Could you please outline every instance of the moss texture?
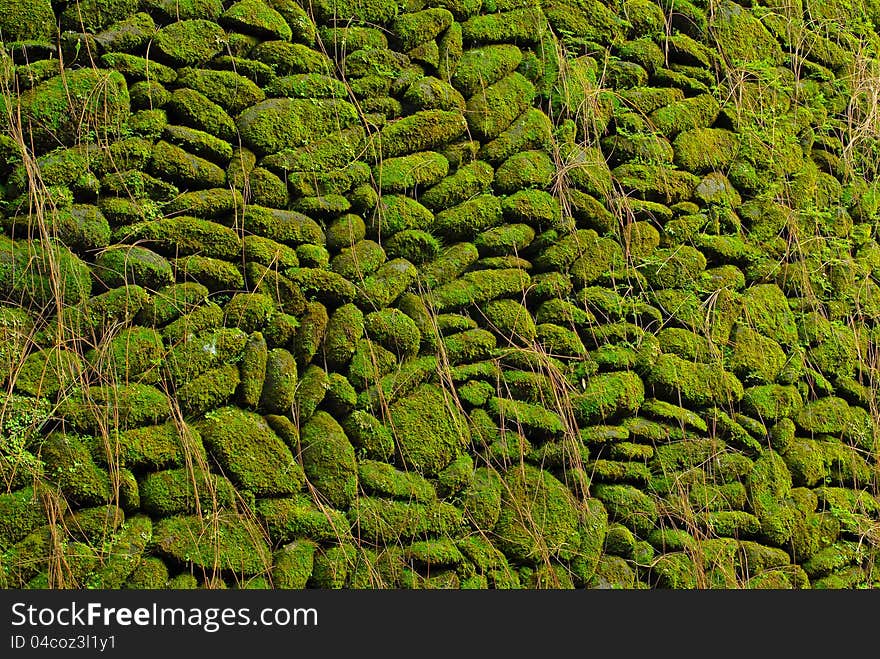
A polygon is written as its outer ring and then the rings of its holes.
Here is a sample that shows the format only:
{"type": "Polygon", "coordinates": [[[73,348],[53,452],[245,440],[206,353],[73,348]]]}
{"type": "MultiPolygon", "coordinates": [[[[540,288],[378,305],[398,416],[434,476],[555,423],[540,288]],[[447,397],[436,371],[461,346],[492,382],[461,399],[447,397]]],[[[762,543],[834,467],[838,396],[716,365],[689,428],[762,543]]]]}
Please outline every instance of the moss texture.
{"type": "Polygon", "coordinates": [[[0,481],[0,586],[109,588],[859,588],[875,586],[878,427],[874,389],[880,313],[877,168],[865,78],[878,54],[877,11],[870,3],[717,3],[577,0],[444,0],[434,3],[375,0],[179,0],[0,1],[0,78],[8,92],[0,104],[0,351],[0,481]]]}

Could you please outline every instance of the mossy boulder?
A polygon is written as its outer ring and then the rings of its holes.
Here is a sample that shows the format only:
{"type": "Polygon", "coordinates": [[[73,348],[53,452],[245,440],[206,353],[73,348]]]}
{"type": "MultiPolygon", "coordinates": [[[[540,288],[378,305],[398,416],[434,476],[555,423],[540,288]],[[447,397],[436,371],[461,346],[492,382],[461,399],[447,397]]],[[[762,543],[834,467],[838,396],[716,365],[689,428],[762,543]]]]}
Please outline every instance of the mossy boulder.
{"type": "Polygon", "coordinates": [[[471,97],[490,85],[500,80],[515,71],[522,60],[523,54],[517,46],[509,44],[499,44],[484,46],[467,50],[462,56],[449,82],[466,97],[471,97]]]}
{"type": "Polygon", "coordinates": [[[112,495],[112,485],[109,474],[95,463],[91,455],[90,446],[91,438],[66,433],[54,432],[47,436],[40,445],[40,455],[46,467],[46,473],[57,485],[71,504],[79,506],[93,506],[109,503],[112,495]]]}
{"type": "Polygon", "coordinates": [[[568,559],[575,555],[582,541],[578,532],[579,507],[569,490],[553,476],[547,472],[529,465],[509,469],[504,477],[504,490],[499,518],[494,527],[499,546],[510,559],[537,563],[549,557],[568,559]]]}
{"type": "Polygon", "coordinates": [[[252,519],[228,512],[220,515],[215,519],[198,516],[174,516],[158,521],[153,528],[152,542],[160,554],[180,562],[205,569],[216,567],[242,575],[252,575],[267,572],[271,564],[271,552],[261,529],[252,519]]]}
{"type": "Polygon", "coordinates": [[[655,363],[647,369],[645,380],[646,384],[653,386],[658,393],[672,401],[681,400],[692,405],[703,406],[715,403],[722,405],[740,400],[743,395],[743,386],[736,376],[714,365],[685,360],[673,354],[661,354],[655,363]]]}
{"type": "Polygon", "coordinates": [[[475,161],[459,167],[455,172],[424,192],[418,201],[426,207],[436,212],[452,207],[486,191],[492,183],[494,178],[494,171],[491,166],[482,161],[475,161]]]}
{"type": "Polygon", "coordinates": [[[157,32],[154,42],[159,54],[170,64],[180,66],[192,66],[202,64],[221,52],[226,36],[225,30],[216,23],[212,21],[200,18],[183,20],[168,24],[157,32]]]}
{"type": "Polygon", "coordinates": [[[146,475],[139,483],[142,510],[154,516],[165,517],[181,513],[194,514],[200,509],[204,511],[211,511],[217,508],[235,509],[237,494],[233,485],[224,477],[204,471],[196,466],[192,471],[184,468],[155,472],[146,475]]]}
{"type": "Polygon", "coordinates": [[[298,378],[298,372],[296,360],[290,352],[283,348],[274,348],[268,352],[266,364],[266,373],[260,400],[260,407],[268,413],[287,415],[291,415],[298,378]]]}
{"type": "Polygon", "coordinates": [[[47,0],[31,0],[24,3],[5,1],[0,5],[0,30],[5,41],[13,42],[20,41],[47,41],[57,33],[56,20],[51,3],[47,0]]]}
{"type": "Polygon", "coordinates": [[[383,158],[398,156],[419,151],[428,151],[444,145],[463,135],[467,129],[467,124],[461,112],[436,109],[419,111],[397,120],[386,123],[379,134],[378,148],[383,158]]]}
{"type": "Polygon", "coordinates": [[[730,66],[748,66],[760,62],[779,64],[783,61],[783,51],[777,40],[764,24],[747,9],[728,0],[722,2],[712,14],[708,26],[715,44],[722,56],[730,66]]]}
{"type": "Polygon", "coordinates": [[[449,162],[439,153],[432,151],[422,151],[408,155],[385,159],[373,168],[374,175],[378,181],[379,187],[383,192],[402,193],[423,187],[428,187],[438,182],[448,174],[449,162]]]}
{"type": "Polygon", "coordinates": [[[207,413],[203,419],[194,424],[200,433],[207,449],[220,463],[233,482],[258,496],[291,494],[297,492],[304,483],[303,471],[287,447],[260,415],[229,406],[215,409],[207,413]]]}
{"type": "Polygon", "coordinates": [[[354,450],[344,431],[335,419],[325,412],[317,411],[301,429],[301,455],[306,475],[309,481],[334,508],[347,509],[356,498],[358,486],[358,469],[354,450]]]}
{"type": "Polygon", "coordinates": [[[118,245],[109,247],[100,253],[96,259],[94,268],[96,278],[110,288],[128,285],[139,285],[148,290],[157,290],[172,283],[174,278],[171,264],[163,257],[153,251],[143,247],[118,245]]]}
{"type": "Polygon", "coordinates": [[[450,464],[467,445],[471,437],[464,417],[454,406],[454,402],[438,386],[426,384],[419,387],[414,393],[393,403],[390,409],[390,426],[395,436],[403,464],[416,469],[427,475],[434,475],[450,464]]]}
{"type": "Polygon", "coordinates": [[[54,148],[59,142],[70,147],[89,132],[97,139],[110,141],[120,135],[130,115],[130,100],[126,81],[120,72],[95,68],[82,68],[67,71],[62,75],[51,78],[22,93],[19,100],[22,123],[27,129],[29,138],[37,149],[54,148]]]}
{"type": "Polygon", "coordinates": [[[316,140],[354,125],[359,120],[355,108],[346,101],[335,99],[304,99],[274,98],[260,102],[243,111],[236,119],[236,124],[245,144],[260,156],[304,146],[316,140]]]}
{"type": "Polygon", "coordinates": [[[534,150],[530,151],[524,151],[514,155],[501,164],[495,174],[494,187],[502,194],[511,194],[523,189],[532,188],[545,188],[549,186],[555,173],[555,168],[548,154],[542,151],[534,150]]]}
{"type": "Polygon", "coordinates": [[[756,331],[744,325],[738,325],[732,333],[733,353],[728,364],[729,368],[745,383],[762,383],[775,381],[786,362],[786,355],[777,342],[772,339],[763,336],[756,331]]]}
{"type": "Polygon", "coordinates": [[[636,373],[625,371],[603,374],[593,376],[586,382],[584,391],[572,396],[572,403],[577,418],[583,423],[595,423],[612,418],[621,413],[635,413],[645,398],[645,388],[641,379],[636,373]]]}
{"type": "Polygon", "coordinates": [[[707,128],[700,128],[680,133],[673,142],[673,146],[675,153],[675,164],[688,171],[695,173],[704,173],[715,170],[722,170],[731,164],[737,155],[739,143],[735,134],[725,129],[707,128]]]}
{"type": "Polygon", "coordinates": [[[481,140],[488,142],[497,138],[524,112],[530,107],[535,95],[534,85],[521,74],[515,72],[488,86],[485,90],[470,97],[466,105],[466,115],[471,133],[481,140]]]}

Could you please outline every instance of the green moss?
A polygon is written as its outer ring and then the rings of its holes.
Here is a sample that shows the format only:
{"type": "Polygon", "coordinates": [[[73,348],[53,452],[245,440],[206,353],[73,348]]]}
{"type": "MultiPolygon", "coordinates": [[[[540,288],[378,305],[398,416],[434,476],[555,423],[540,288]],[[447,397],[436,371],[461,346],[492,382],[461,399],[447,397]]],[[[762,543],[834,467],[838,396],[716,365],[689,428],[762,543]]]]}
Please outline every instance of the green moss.
{"type": "Polygon", "coordinates": [[[574,408],[576,417],[583,423],[593,423],[610,418],[620,413],[635,413],[644,400],[645,394],[644,386],[639,376],[631,372],[623,371],[592,376],[586,383],[585,391],[572,396],[572,404],[574,408]]]}
{"type": "Polygon", "coordinates": [[[54,432],[44,438],[40,446],[40,456],[45,464],[47,474],[58,486],[71,504],[79,506],[93,506],[108,503],[112,495],[112,485],[108,473],[97,465],[92,458],[89,445],[91,439],[68,433],[54,432]]]}
{"type": "Polygon", "coordinates": [[[15,300],[21,304],[30,303],[43,307],[57,303],[64,307],[82,305],[88,298],[92,288],[87,265],[63,245],[45,244],[42,240],[14,241],[0,235],[0,292],[8,299],[15,300]]]}
{"type": "Polygon", "coordinates": [[[775,384],[754,386],[746,389],[742,401],[744,410],[767,422],[774,422],[787,417],[792,417],[804,404],[801,396],[795,387],[775,384]]]}
{"type": "Polygon", "coordinates": [[[317,411],[302,428],[301,436],[302,450],[301,454],[306,475],[313,486],[335,507],[344,509],[349,507],[356,497],[358,484],[358,469],[353,448],[341,426],[327,412],[317,411]]]}
{"type": "Polygon", "coordinates": [[[390,409],[390,424],[396,438],[401,458],[406,465],[430,476],[435,474],[450,464],[469,442],[469,433],[465,419],[440,388],[433,385],[422,385],[414,393],[393,403],[390,409]]]}
{"type": "Polygon", "coordinates": [[[367,336],[389,350],[399,355],[401,359],[414,356],[418,351],[421,335],[414,321],[402,311],[395,309],[385,309],[385,310],[368,314],[365,318],[365,328],[367,336]]]}
{"type": "Polygon", "coordinates": [[[387,374],[394,370],[397,365],[397,357],[391,352],[367,338],[361,338],[356,343],[355,350],[350,361],[347,376],[349,380],[357,390],[363,390],[378,382],[382,376],[387,374]]]}
{"type": "Polygon", "coordinates": [[[273,588],[283,589],[300,590],[305,588],[312,574],[314,566],[314,560],[317,544],[309,540],[296,540],[277,550],[273,555],[271,576],[273,588]]]}
{"type": "MultiPolygon", "coordinates": [[[[101,56],[100,61],[102,65],[115,70],[132,80],[155,81],[162,84],[172,84],[176,78],[176,71],[172,68],[163,64],[138,56],[121,52],[110,52],[101,56]]],[[[154,116],[165,113],[158,110],[153,110],[154,116]]]]}
{"type": "Polygon", "coordinates": [[[846,428],[850,419],[850,408],[846,401],[838,397],[828,396],[809,402],[799,409],[794,419],[798,426],[805,431],[812,433],[823,433],[841,435],[846,428]]]}
{"type": "Polygon", "coordinates": [[[144,469],[157,470],[173,467],[183,467],[189,460],[198,461],[205,458],[205,452],[200,435],[196,429],[182,422],[176,423],[170,421],[163,424],[129,429],[118,434],[118,445],[113,447],[113,451],[118,457],[122,465],[132,469],[144,469]]]}
{"type": "Polygon", "coordinates": [[[260,0],[241,0],[231,5],[218,19],[221,25],[232,30],[238,30],[264,38],[271,39],[275,38],[289,41],[292,37],[292,30],[280,13],[260,0]]]}
{"type": "Polygon", "coordinates": [[[400,156],[419,151],[429,151],[456,139],[466,131],[467,125],[460,111],[451,111],[432,109],[419,111],[400,119],[387,123],[380,132],[378,146],[384,159],[395,156],[400,156]]]}
{"type": "Polygon", "coordinates": [[[0,7],[0,13],[3,17],[0,21],[0,31],[2,31],[4,40],[9,42],[35,40],[47,40],[55,35],[57,30],[54,13],[51,4],[48,0],[32,0],[24,3],[4,2],[0,7]]]}
{"type": "Polygon", "coordinates": [[[521,74],[515,72],[488,86],[483,92],[474,95],[469,98],[466,105],[466,115],[471,133],[478,139],[488,142],[497,138],[505,131],[512,127],[513,122],[529,108],[536,92],[533,84],[521,74]]]}
{"type": "Polygon", "coordinates": [[[388,461],[394,455],[395,447],[394,439],[388,427],[370,413],[360,410],[355,410],[351,414],[339,420],[349,438],[367,458],[382,461],[388,461]]]}
{"type": "Polygon", "coordinates": [[[297,385],[298,377],[296,360],[291,353],[282,348],[274,348],[268,352],[266,364],[266,373],[260,400],[260,408],[269,413],[291,415],[297,385]]]}
{"type": "Polygon", "coordinates": [[[199,18],[178,21],[167,25],[158,31],[154,39],[154,43],[161,56],[173,65],[180,66],[192,66],[202,64],[221,52],[223,43],[226,38],[226,33],[220,26],[211,21],[199,18]]]}
{"type": "Polygon", "coordinates": [[[481,304],[503,296],[520,294],[528,287],[530,279],[527,272],[517,269],[501,269],[499,270],[481,270],[468,272],[456,280],[438,287],[432,292],[431,301],[437,311],[442,312],[472,304],[481,304]]]}
{"type": "Polygon", "coordinates": [[[130,114],[130,101],[126,81],[122,75],[116,71],[87,68],[66,71],[64,75],[53,77],[22,93],[19,98],[22,124],[29,126],[29,138],[37,149],[51,149],[61,143],[70,147],[91,131],[92,137],[89,141],[96,139],[111,141],[119,135],[130,114]]]}
{"type": "Polygon", "coordinates": [[[573,557],[581,543],[578,527],[579,510],[574,498],[565,486],[549,473],[528,465],[508,470],[504,478],[505,486],[499,519],[494,528],[499,547],[512,559],[537,563],[549,556],[567,559],[573,557]]]}
{"type": "Polygon", "coordinates": [[[332,368],[342,368],[350,361],[356,350],[358,340],[363,336],[364,328],[364,315],[354,304],[348,303],[338,308],[329,318],[323,345],[324,357],[332,368]]]}
{"type": "Polygon", "coordinates": [[[684,131],[707,127],[711,125],[719,114],[719,104],[711,94],[702,94],[692,97],[675,101],[650,113],[649,118],[657,131],[671,138],[684,131]]]}
{"type": "Polygon", "coordinates": [[[195,514],[200,510],[211,511],[217,508],[235,508],[237,494],[232,484],[226,478],[197,469],[181,468],[150,473],[139,481],[139,490],[141,494],[141,506],[144,511],[154,516],[163,517],[184,513],[195,514]]]}
{"type": "Polygon", "coordinates": [[[445,177],[448,172],[448,162],[441,154],[431,151],[424,151],[409,155],[385,159],[372,169],[382,191],[393,192],[404,192],[414,188],[433,185],[445,177]]]}
{"type": "Polygon", "coordinates": [[[233,482],[241,488],[252,492],[256,495],[280,495],[291,494],[299,490],[304,481],[302,469],[282,441],[272,430],[260,415],[230,407],[223,407],[209,412],[204,419],[195,424],[201,434],[207,449],[220,463],[233,482]]]}
{"type": "Polygon", "coordinates": [[[646,383],[652,386],[660,393],[674,400],[681,400],[689,404],[699,406],[709,405],[713,403],[724,404],[730,401],[739,401],[743,395],[743,386],[734,375],[713,365],[687,361],[671,354],[662,354],[648,370],[646,374],[646,383]]]}
{"type": "Polygon", "coordinates": [[[145,384],[131,383],[112,386],[94,385],[85,388],[80,396],[75,396],[61,401],[59,412],[73,427],[79,430],[96,433],[109,427],[125,429],[164,422],[171,415],[168,397],[156,388],[145,384]]]}
{"type": "Polygon", "coordinates": [[[512,194],[522,189],[533,188],[545,188],[550,185],[555,173],[555,168],[548,155],[543,151],[533,151],[522,151],[510,157],[499,167],[495,175],[495,189],[502,194],[512,194]]]}
{"type": "Polygon", "coordinates": [[[236,123],[242,138],[246,145],[260,155],[265,155],[287,149],[292,149],[306,145],[319,139],[352,126],[357,120],[357,114],[353,106],[343,100],[331,99],[302,99],[276,98],[266,100],[248,108],[237,117],[236,123]]]}
{"type": "Polygon", "coordinates": [[[450,504],[443,502],[427,504],[413,503],[370,497],[359,497],[348,513],[348,517],[356,533],[365,541],[387,544],[424,535],[430,533],[434,534],[453,535],[463,524],[462,512],[450,504]]]}
{"type": "Polygon", "coordinates": [[[357,402],[357,393],[354,388],[342,374],[338,373],[331,373],[327,376],[325,386],[326,391],[322,405],[334,418],[341,419],[352,413],[357,402]]]}
{"type": "MultiPolygon", "coordinates": [[[[219,328],[223,321],[223,310],[213,302],[204,302],[204,303],[166,325],[161,331],[162,336],[166,343],[175,344],[181,341],[187,341],[206,330],[219,328]]],[[[206,347],[205,351],[211,352],[211,349],[206,347]]],[[[173,377],[177,378],[172,371],[173,377]]]]}
{"type": "MultiPolygon", "coordinates": [[[[94,37],[97,42],[102,45],[105,51],[119,51],[126,52],[137,51],[145,45],[155,35],[157,28],[155,23],[151,16],[145,12],[133,13],[137,6],[130,7],[117,16],[118,20],[94,37]],[[124,16],[132,12],[127,18],[124,16]]],[[[80,4],[80,12],[83,9],[80,4]]]]}
{"type": "Polygon", "coordinates": [[[89,585],[109,589],[118,589],[122,587],[128,577],[138,565],[142,559],[143,554],[152,536],[152,524],[150,518],[145,515],[138,514],[129,518],[113,538],[103,557],[103,564],[96,568],[88,580],[89,585]]]}
{"type": "Polygon", "coordinates": [[[522,60],[523,55],[521,50],[516,46],[507,44],[489,45],[478,48],[470,49],[463,53],[461,58],[450,81],[454,87],[466,97],[473,96],[488,86],[502,79],[516,70],[522,60]]]}
{"type": "Polygon", "coordinates": [[[298,330],[291,344],[291,349],[298,363],[303,364],[309,363],[318,351],[326,335],[329,319],[326,307],[319,302],[308,302],[304,314],[300,317],[298,330]]]}
{"type": "Polygon", "coordinates": [[[268,529],[271,539],[275,542],[287,542],[304,538],[316,541],[337,541],[349,534],[349,523],[342,513],[323,504],[319,509],[310,498],[302,496],[294,498],[284,498],[262,499],[257,501],[256,512],[268,529]]]}
{"type": "Polygon", "coordinates": [[[511,156],[523,150],[549,148],[551,141],[551,135],[552,129],[550,120],[540,109],[531,108],[526,110],[513,121],[506,129],[493,139],[481,147],[478,155],[482,159],[496,166],[511,156]]]}
{"type": "Polygon", "coordinates": [[[310,418],[326,396],[329,384],[327,373],[320,367],[312,364],[305,369],[300,379],[295,400],[295,406],[297,417],[301,422],[310,418]]]}
{"type": "Polygon", "coordinates": [[[381,245],[372,240],[361,240],[348,247],[343,247],[337,255],[330,261],[330,269],[346,279],[353,281],[361,281],[364,277],[373,273],[387,260],[386,252],[381,245]]]}
{"type": "Polygon", "coordinates": [[[699,128],[681,132],[674,141],[673,146],[675,150],[675,164],[688,171],[695,173],[703,173],[715,170],[722,170],[729,166],[736,156],[740,144],[735,134],[723,129],[699,128]]]}
{"type": "Polygon", "coordinates": [[[158,521],[153,528],[153,542],[158,552],[162,555],[197,567],[210,569],[215,566],[238,574],[251,575],[266,572],[270,569],[271,554],[259,526],[251,519],[231,513],[223,513],[215,518],[209,519],[196,516],[175,516],[158,521]]]}
{"type": "Polygon", "coordinates": [[[487,408],[494,416],[501,426],[507,425],[516,430],[520,430],[530,437],[549,438],[561,435],[565,430],[565,424],[558,414],[546,409],[540,405],[535,405],[521,401],[493,397],[489,402],[487,408]]]}
{"type": "Polygon", "coordinates": [[[321,0],[314,5],[315,17],[320,22],[325,23],[339,16],[354,18],[356,22],[371,23],[386,23],[395,17],[399,12],[398,3],[388,0],[321,0]]]}
{"type": "Polygon", "coordinates": [[[358,287],[362,304],[371,305],[377,308],[384,308],[395,302],[417,279],[418,272],[414,265],[405,259],[397,258],[386,262],[373,273],[364,279],[362,285],[358,287]]]}
{"type": "Polygon", "coordinates": [[[729,368],[745,383],[759,383],[772,382],[776,379],[786,362],[786,356],[781,347],[773,340],[762,336],[756,331],[744,325],[738,325],[734,330],[732,338],[734,344],[733,353],[728,363],[729,368]]]}
{"type": "Polygon", "coordinates": [[[445,8],[432,8],[421,11],[399,15],[393,22],[391,27],[401,50],[408,51],[419,45],[436,38],[453,23],[453,15],[445,8]]]}
{"type": "Polygon", "coordinates": [[[198,156],[191,154],[176,146],[164,141],[160,141],[154,146],[151,164],[151,170],[155,175],[173,180],[185,185],[201,188],[216,188],[225,185],[226,179],[225,172],[217,165],[198,156]]]}
{"type": "Polygon", "coordinates": [[[182,411],[189,416],[197,416],[226,403],[236,391],[240,382],[239,370],[236,366],[227,364],[207,371],[178,389],[176,393],[176,397],[182,411]]]}
{"type": "Polygon", "coordinates": [[[463,41],[468,44],[485,43],[505,43],[528,44],[537,42],[545,32],[547,24],[546,19],[540,8],[536,7],[530,7],[475,16],[462,23],[462,31],[463,41]]]}
{"type": "Polygon", "coordinates": [[[385,244],[385,249],[391,258],[401,258],[416,264],[420,264],[435,260],[441,251],[440,241],[428,232],[419,230],[402,230],[393,235],[385,244]]]}
{"type": "Polygon", "coordinates": [[[535,322],[527,309],[521,304],[515,300],[509,299],[492,300],[480,307],[490,328],[508,341],[519,344],[524,343],[529,344],[538,336],[535,322]]]}
{"type": "Polygon", "coordinates": [[[264,237],[283,243],[305,243],[322,245],[326,242],[323,230],[315,221],[301,213],[250,205],[245,209],[243,220],[246,229],[264,237]]]}
{"type": "Polygon", "coordinates": [[[236,327],[250,333],[262,330],[276,312],[274,300],[269,297],[259,293],[235,293],[223,308],[224,318],[223,324],[227,327],[236,327]]]}
{"type": "Polygon", "coordinates": [[[548,354],[561,357],[584,357],[587,353],[586,349],[578,334],[570,329],[551,323],[542,323],[537,326],[537,333],[536,338],[538,342],[548,354]]]}
{"type": "Polygon", "coordinates": [[[358,465],[358,472],[360,484],[369,493],[387,496],[398,499],[423,503],[430,503],[436,500],[437,495],[432,484],[417,473],[399,471],[389,464],[372,460],[361,460],[358,465]]]}
{"type": "Polygon", "coordinates": [[[30,354],[20,362],[21,356],[17,356],[11,383],[17,391],[37,397],[53,397],[60,391],[64,392],[79,385],[85,369],[85,362],[74,352],[61,347],[54,347],[37,351],[30,354]]]}

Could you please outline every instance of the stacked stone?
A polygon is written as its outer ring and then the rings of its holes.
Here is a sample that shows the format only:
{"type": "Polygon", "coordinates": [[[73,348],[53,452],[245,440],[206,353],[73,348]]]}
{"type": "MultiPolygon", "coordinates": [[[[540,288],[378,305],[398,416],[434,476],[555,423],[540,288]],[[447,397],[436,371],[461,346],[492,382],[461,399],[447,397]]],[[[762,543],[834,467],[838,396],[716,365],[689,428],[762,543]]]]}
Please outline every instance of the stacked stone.
{"type": "Polygon", "coordinates": [[[0,241],[0,369],[9,392],[0,420],[12,448],[0,454],[0,550],[8,587],[45,587],[53,557],[65,558],[68,583],[101,587],[537,588],[853,587],[878,584],[877,407],[873,356],[880,345],[876,192],[852,123],[857,44],[877,54],[877,26],[808,2],[801,13],[722,2],[711,13],[687,0],[652,2],[470,0],[399,4],[391,0],[239,0],[80,2],[64,7],[33,0],[29,28],[0,0],[3,78],[16,86],[0,142],[5,194],[0,241]],[[51,522],[61,515],[71,541],[61,544],[51,522]]]}

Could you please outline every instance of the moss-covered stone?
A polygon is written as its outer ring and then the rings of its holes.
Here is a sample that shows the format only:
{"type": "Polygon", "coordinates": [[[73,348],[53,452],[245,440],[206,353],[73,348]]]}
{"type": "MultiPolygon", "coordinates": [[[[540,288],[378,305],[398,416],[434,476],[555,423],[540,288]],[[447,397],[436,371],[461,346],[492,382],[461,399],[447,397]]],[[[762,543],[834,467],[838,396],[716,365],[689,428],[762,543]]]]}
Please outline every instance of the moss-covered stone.
{"type": "Polygon", "coordinates": [[[490,43],[504,43],[529,44],[537,41],[544,35],[547,25],[546,18],[539,7],[525,7],[496,12],[472,17],[462,23],[462,34],[465,44],[490,43]]]}
{"type": "Polygon", "coordinates": [[[734,330],[732,337],[734,346],[732,356],[728,363],[729,368],[745,383],[759,383],[772,382],[776,379],[786,362],[786,356],[781,347],[773,340],[762,336],[756,331],[744,325],[738,325],[734,330]]]}
{"type": "Polygon", "coordinates": [[[385,159],[372,169],[382,191],[402,193],[415,188],[432,186],[447,175],[449,166],[448,162],[441,154],[431,151],[422,151],[409,155],[390,158],[385,159]]]}
{"type": "Polygon", "coordinates": [[[191,470],[184,468],[150,473],[139,482],[142,509],[153,516],[164,517],[183,513],[194,514],[200,511],[212,511],[216,508],[235,508],[237,494],[232,484],[224,477],[212,474],[195,467],[191,470]]]}
{"type": "Polygon", "coordinates": [[[257,414],[232,407],[223,407],[207,413],[204,419],[195,424],[211,454],[216,457],[234,483],[258,496],[292,494],[299,490],[304,481],[303,471],[281,439],[275,434],[263,418],[257,414]]]}
{"type": "Polygon", "coordinates": [[[435,534],[454,535],[463,523],[462,512],[450,504],[443,502],[427,504],[413,503],[365,496],[358,498],[348,513],[348,517],[356,533],[365,540],[385,544],[413,538],[431,533],[435,534]]]}
{"type": "Polygon", "coordinates": [[[304,146],[316,140],[345,129],[357,122],[357,111],[346,101],[335,99],[303,99],[275,98],[263,101],[248,108],[237,117],[236,124],[245,144],[257,153],[263,155],[304,146]]]}
{"type": "Polygon", "coordinates": [[[714,365],[690,362],[671,354],[662,354],[646,374],[646,383],[656,388],[657,391],[672,400],[682,400],[693,405],[702,406],[716,402],[720,404],[741,400],[743,393],[743,386],[733,374],[720,369],[714,365]]]}
{"type": "Polygon", "coordinates": [[[535,94],[534,85],[521,74],[514,72],[469,98],[466,105],[466,115],[471,133],[481,140],[488,142],[497,138],[506,130],[530,107],[535,94]]]}
{"type": "Polygon", "coordinates": [[[338,541],[348,536],[350,526],[342,512],[333,509],[326,505],[319,506],[308,496],[299,496],[292,498],[279,498],[261,499],[257,501],[256,512],[266,526],[273,541],[278,542],[288,542],[298,539],[306,538],[315,541],[338,541]]]}
{"type": "Polygon", "coordinates": [[[314,557],[318,544],[308,540],[297,540],[283,546],[273,554],[271,575],[273,588],[281,589],[300,590],[305,588],[314,568],[314,557]]]}
{"type": "Polygon", "coordinates": [[[271,553],[261,530],[253,520],[233,513],[224,513],[214,518],[205,518],[198,516],[174,516],[157,521],[153,529],[153,543],[160,554],[181,562],[205,569],[216,567],[239,574],[252,575],[268,572],[271,562],[271,553]]]}
{"type": "Polygon", "coordinates": [[[358,470],[354,450],[341,426],[327,412],[317,411],[301,429],[301,455],[306,475],[309,481],[328,502],[336,508],[347,509],[356,498],[358,485],[358,470]]]}
{"type": "Polygon", "coordinates": [[[635,413],[644,400],[645,390],[641,380],[635,373],[623,371],[622,372],[597,375],[590,378],[584,391],[573,396],[572,402],[577,418],[583,423],[594,423],[611,418],[622,412],[635,413]]]}
{"type": "Polygon", "coordinates": [[[469,442],[469,432],[464,418],[441,389],[433,385],[422,385],[412,394],[393,403],[390,409],[390,425],[395,436],[403,463],[427,475],[434,475],[453,461],[469,442]]]}
{"type": "Polygon", "coordinates": [[[221,52],[226,35],[225,31],[216,23],[201,18],[176,21],[167,25],[159,30],[155,36],[154,43],[161,56],[172,65],[183,66],[193,66],[202,64],[221,52]]]}
{"type": "Polygon", "coordinates": [[[102,69],[84,68],[66,71],[64,75],[53,77],[22,93],[18,99],[23,125],[27,127],[29,138],[38,149],[52,149],[60,143],[70,147],[91,130],[92,140],[99,139],[111,141],[119,135],[130,114],[130,100],[125,79],[119,72],[102,69]]]}

